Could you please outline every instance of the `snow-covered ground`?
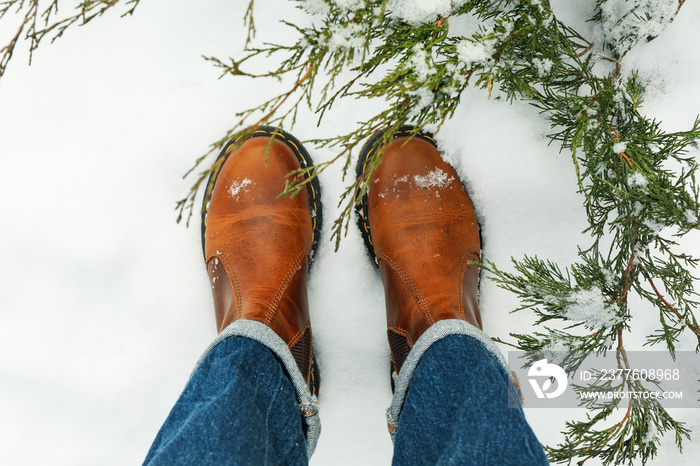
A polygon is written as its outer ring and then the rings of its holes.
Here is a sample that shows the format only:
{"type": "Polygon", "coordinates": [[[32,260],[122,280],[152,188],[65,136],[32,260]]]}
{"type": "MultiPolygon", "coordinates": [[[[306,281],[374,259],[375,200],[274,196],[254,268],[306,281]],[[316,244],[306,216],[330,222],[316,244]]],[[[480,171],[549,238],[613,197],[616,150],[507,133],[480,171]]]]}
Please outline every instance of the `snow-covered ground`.
{"type": "MultiPolygon", "coordinates": [[[[114,12],[41,48],[28,68],[25,49],[18,52],[0,86],[0,349],[0,464],[117,465],[140,463],[202,350],[216,336],[209,285],[203,264],[196,217],[189,229],[175,223],[174,202],[184,196],[192,180],[179,179],[193,161],[232,124],[236,112],[254,105],[280,87],[273,82],[218,78],[218,72],[201,58],[202,54],[225,57],[240,52],[245,36],[242,19],[246,2],[211,0],[205,3],[150,0],[138,7],[135,16],[121,19],[114,12]]],[[[569,156],[545,144],[548,126],[531,106],[487,99],[484,92],[469,90],[454,118],[438,137],[470,189],[482,222],[485,257],[507,269],[510,257],[534,254],[566,264],[573,262],[586,225],[569,156]]],[[[312,464],[388,464],[393,450],[383,414],[391,399],[382,286],[364,251],[359,233],[352,228],[336,254],[328,241],[323,243],[309,287],[316,349],[324,380],[320,399],[323,432],[312,464]]],[[[643,112],[662,120],[666,131],[687,130],[700,110],[699,2],[687,2],[677,19],[659,38],[630,52],[624,67],[637,67],[649,90],[643,112]]],[[[515,297],[486,280],[482,285],[481,306],[486,332],[502,337],[531,329],[532,316],[507,313],[517,305],[515,297]]],[[[291,132],[301,140],[342,133],[377,107],[348,101],[332,111],[319,129],[314,118],[303,114],[291,132]]],[[[305,17],[289,2],[279,1],[256,4],[258,39],[293,37],[277,20],[305,17]]],[[[527,415],[542,442],[557,442],[566,419],[584,415],[582,410],[528,409],[527,415]]],[[[339,166],[325,172],[321,179],[326,211],[326,240],[342,186],[339,166]]],[[[700,443],[689,443],[681,456],[668,438],[663,441],[662,454],[649,464],[697,465],[700,443]]],[[[582,28],[591,2],[552,2],[559,17],[582,28]]],[[[644,333],[655,325],[655,312],[642,304],[635,309],[634,327],[641,330],[628,340],[628,349],[639,349],[644,333]]],[[[698,409],[674,412],[699,432],[698,409]]],[[[685,242],[689,251],[700,254],[700,235],[692,234],[685,242]]],[[[329,159],[334,151],[308,148],[316,161],[329,159]]],[[[683,349],[693,349],[692,340],[684,339],[683,349]]]]}

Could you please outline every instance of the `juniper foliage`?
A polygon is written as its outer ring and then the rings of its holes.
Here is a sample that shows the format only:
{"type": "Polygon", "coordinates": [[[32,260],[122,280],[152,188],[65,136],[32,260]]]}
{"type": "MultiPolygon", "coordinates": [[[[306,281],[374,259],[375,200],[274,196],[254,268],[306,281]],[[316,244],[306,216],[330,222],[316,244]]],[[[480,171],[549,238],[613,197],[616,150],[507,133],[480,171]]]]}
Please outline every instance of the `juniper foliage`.
{"type": "Polygon", "coordinates": [[[21,18],[14,32],[4,46],[0,50],[0,78],[4,75],[5,71],[18,43],[22,40],[28,40],[30,44],[29,55],[31,64],[32,54],[43,40],[49,38],[51,42],[62,36],[67,29],[75,24],[84,25],[121,3],[125,4],[127,9],[122,16],[131,15],[141,0],[81,0],[78,5],[74,5],[72,14],[62,15],[59,11],[60,0],[43,1],[39,0],[2,0],[0,4],[0,21],[7,21],[6,14],[15,15],[21,18]]]}
{"type": "MultiPolygon", "coordinates": [[[[247,48],[239,58],[205,57],[225,75],[255,78],[280,78],[292,83],[288,90],[238,114],[239,122],[194,163],[194,171],[229,140],[265,124],[292,127],[299,109],[306,106],[322,118],[340,99],[381,99],[385,109],[340,136],[312,141],[318,146],[338,148],[335,158],[291,174],[285,194],[294,195],[304,186],[300,171],[316,176],[333,163],[343,163],[346,175],[360,144],[380,129],[387,135],[368,161],[367,176],[349,184],[340,201],[344,208],[332,228],[336,244],[347,230],[354,204],[364,193],[393,131],[410,122],[419,130],[430,124],[439,128],[452,117],[467,86],[480,87],[492,97],[530,102],[551,125],[550,140],[571,157],[588,220],[589,243],[579,247],[578,262],[565,269],[550,261],[528,256],[513,261],[511,273],[490,262],[482,264],[501,287],[515,293],[522,301],[519,310],[530,309],[537,318],[537,329],[530,334],[512,334],[512,345],[526,352],[533,362],[554,347],[570,350],[563,369],[573,372],[589,354],[615,350],[620,369],[630,369],[622,338],[633,330],[630,297],[635,295],[656,308],[657,330],[646,338],[649,345],[663,345],[673,356],[680,334],[689,333],[700,343],[700,328],[694,313],[698,304],[692,271],[697,269],[698,259],[681,251],[676,239],[698,228],[700,194],[696,181],[697,161],[686,153],[700,136],[700,119],[692,123],[687,131],[666,134],[658,122],[640,113],[645,89],[634,71],[623,72],[624,57],[635,45],[654,39],[677,16],[685,0],[596,0],[592,20],[598,31],[595,42],[557,20],[547,0],[452,0],[450,10],[426,19],[401,17],[399,0],[296,0],[298,6],[316,18],[310,27],[285,22],[299,33],[296,43],[252,47],[254,0],[250,0],[244,16],[249,28],[247,48]],[[478,30],[467,37],[450,32],[450,22],[464,14],[478,19],[478,30]],[[256,75],[247,66],[262,58],[278,57],[277,66],[256,75]]],[[[674,420],[657,401],[630,399],[625,407],[618,398],[606,404],[586,404],[588,420],[567,422],[564,443],[546,448],[551,461],[569,463],[598,457],[605,465],[644,462],[656,456],[661,435],[671,433],[679,448],[690,433],[683,424],[674,420]]],[[[72,24],[84,24],[122,2],[130,15],[140,0],[81,1],[74,15],[57,17],[59,0],[46,1],[47,9],[39,10],[39,0],[0,0],[0,21],[12,9],[24,19],[16,35],[0,52],[0,77],[23,33],[30,40],[32,52],[47,35],[57,39],[72,24]]],[[[624,379],[619,384],[598,381],[577,390],[645,391],[658,388],[654,381],[624,379]]],[[[178,203],[179,219],[191,216],[198,188],[216,166],[200,171],[189,194],[178,203]]]]}

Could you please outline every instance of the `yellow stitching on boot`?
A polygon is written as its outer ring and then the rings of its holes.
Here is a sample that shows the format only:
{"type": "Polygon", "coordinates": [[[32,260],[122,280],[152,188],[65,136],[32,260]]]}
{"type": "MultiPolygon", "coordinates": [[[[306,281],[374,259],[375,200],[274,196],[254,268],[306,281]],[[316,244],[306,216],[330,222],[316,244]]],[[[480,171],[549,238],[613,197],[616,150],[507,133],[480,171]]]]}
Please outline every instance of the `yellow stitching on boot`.
{"type": "Polygon", "coordinates": [[[300,149],[298,147],[293,141],[289,140],[288,139],[287,143],[293,145],[296,150],[296,151],[301,158],[305,161],[305,159],[301,153],[300,149]]]}
{"type": "MultiPolygon", "coordinates": [[[[224,163],[221,163],[217,169],[210,175],[210,180],[205,188],[205,192],[201,212],[204,217],[204,224],[206,228],[207,222],[207,216],[208,212],[207,205],[211,199],[212,194],[214,186],[218,177],[218,175],[222,168],[224,163]]],[[[227,155],[223,158],[226,159],[227,155]]]]}
{"type": "MultiPolygon", "coordinates": [[[[291,139],[287,139],[284,135],[277,132],[273,132],[272,135],[276,135],[280,136],[287,145],[292,145],[294,149],[295,155],[302,159],[304,167],[308,166],[308,162],[299,148],[291,139]]],[[[316,196],[315,190],[312,184],[309,183],[308,186],[311,188],[312,197],[313,211],[315,215],[317,211],[317,207],[315,202],[316,196]]],[[[313,222],[313,228],[316,229],[316,222],[314,217],[313,222]]],[[[312,243],[315,236],[312,231],[312,243]]],[[[308,180],[308,176],[304,176],[308,180]]]]}
{"type": "Polygon", "coordinates": [[[369,230],[368,223],[366,222],[364,216],[363,219],[363,226],[365,230],[367,233],[368,242],[373,246],[373,242],[371,236],[371,234],[369,230]]]}
{"type": "Polygon", "coordinates": [[[312,395],[315,395],[316,393],[315,385],[316,387],[315,380],[315,376],[314,372],[312,368],[311,367],[309,371],[310,373],[310,384],[309,384],[311,389],[312,395]]]}
{"type": "MultiPolygon", "coordinates": [[[[365,217],[363,211],[363,225],[368,236],[368,242],[369,242],[372,247],[373,243],[369,229],[368,218],[365,217]]],[[[367,157],[364,162],[362,171],[363,177],[366,173],[366,169],[368,161],[368,157],[370,156],[374,149],[371,149],[368,153],[367,157]]],[[[367,192],[365,195],[366,203],[368,203],[368,197],[367,192]]]]}

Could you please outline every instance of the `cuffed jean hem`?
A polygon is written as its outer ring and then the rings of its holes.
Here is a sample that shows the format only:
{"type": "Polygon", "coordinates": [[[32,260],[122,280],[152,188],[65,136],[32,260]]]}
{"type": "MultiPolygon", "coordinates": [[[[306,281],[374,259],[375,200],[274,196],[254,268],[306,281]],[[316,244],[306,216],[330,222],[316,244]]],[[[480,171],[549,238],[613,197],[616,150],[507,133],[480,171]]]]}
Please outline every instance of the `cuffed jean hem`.
{"type": "Polygon", "coordinates": [[[424,353],[436,342],[450,335],[464,335],[479,341],[492,354],[505,370],[511,382],[514,382],[512,374],[503,355],[493,342],[491,338],[478,328],[463,320],[450,319],[438,321],[427,329],[413,346],[401,368],[400,373],[395,378],[395,390],[392,402],[386,413],[388,429],[393,443],[395,438],[400,415],[407,393],[411,377],[424,353]]]}
{"type": "Polygon", "coordinates": [[[281,362],[290,378],[295,390],[301,416],[304,424],[308,456],[310,458],[316,448],[321,428],[318,402],[316,396],[312,395],[286,343],[269,327],[261,322],[241,319],[230,324],[211,343],[197,362],[190,378],[191,379],[202,361],[215,347],[229,337],[237,336],[249,338],[258,342],[270,349],[278,358],[281,362]]]}

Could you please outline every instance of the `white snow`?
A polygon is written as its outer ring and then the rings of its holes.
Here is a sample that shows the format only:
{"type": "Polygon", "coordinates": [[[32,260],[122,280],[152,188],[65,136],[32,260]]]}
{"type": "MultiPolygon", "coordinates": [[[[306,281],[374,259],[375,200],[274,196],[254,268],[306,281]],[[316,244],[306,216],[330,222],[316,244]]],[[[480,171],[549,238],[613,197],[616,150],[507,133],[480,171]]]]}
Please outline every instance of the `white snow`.
{"type": "Polygon", "coordinates": [[[332,0],[333,4],[334,3],[342,9],[348,11],[354,11],[363,6],[364,2],[363,0],[332,0]]]}
{"type": "MultiPolygon", "coordinates": [[[[217,79],[220,72],[201,59],[201,54],[240,57],[246,34],[239,27],[247,2],[183,2],[153,0],[141,3],[131,18],[110,13],[83,27],[70,30],[53,44],[43,44],[27,67],[26,43],[17,49],[0,87],[0,192],[6,201],[0,213],[0,463],[11,465],[50,464],[54,466],[140,464],[200,355],[216,335],[210,286],[202,256],[197,203],[189,230],[175,223],[174,203],[185,195],[195,178],[179,179],[194,160],[235,122],[233,114],[288,90],[292,81],[217,79]]],[[[580,233],[587,225],[570,156],[547,144],[550,127],[531,106],[487,98],[485,91],[468,88],[453,118],[444,124],[437,141],[469,189],[482,227],[483,256],[508,270],[511,256],[535,255],[565,264],[576,261],[576,246],[590,239],[580,233]]],[[[320,397],[323,431],[311,465],[390,465],[393,448],[383,414],[391,399],[383,286],[353,225],[335,253],[329,227],[338,214],[337,199],[349,181],[341,182],[342,167],[335,165],[321,174],[325,227],[308,287],[315,346],[323,378],[320,397]]],[[[655,40],[631,50],[622,67],[639,67],[641,80],[650,85],[641,112],[661,121],[664,131],[687,131],[700,109],[700,57],[694,44],[700,43],[700,2],[687,0],[677,19],[655,40]]],[[[510,341],[509,333],[531,332],[534,318],[526,312],[508,313],[519,305],[516,298],[487,279],[481,282],[480,303],[486,333],[510,341]]],[[[301,111],[291,132],[301,140],[346,132],[381,108],[377,102],[342,101],[318,127],[316,115],[301,111]]],[[[294,1],[255,2],[256,39],[287,43],[295,34],[277,20],[311,21],[294,1]]],[[[660,439],[659,454],[646,466],[691,466],[700,458],[700,418],[694,409],[671,413],[694,430],[694,441],[685,443],[683,454],[678,453],[671,436],[660,439]]],[[[525,412],[539,440],[552,445],[563,441],[564,421],[584,417],[583,409],[555,410],[526,408],[525,412]]],[[[627,349],[642,349],[643,337],[654,330],[659,311],[635,300],[631,305],[633,334],[624,335],[627,349]]],[[[577,29],[587,30],[586,1],[551,0],[556,13],[577,29]]],[[[306,146],[315,162],[329,161],[338,150],[306,146]]],[[[686,238],[681,250],[700,255],[700,237],[694,231],[686,238]]],[[[694,340],[682,334],[678,350],[693,350],[694,340]]],[[[593,308],[600,309],[600,297],[592,296],[593,308]]]]}
{"type": "Polygon", "coordinates": [[[405,21],[410,24],[415,25],[437,21],[441,16],[449,14],[451,10],[464,4],[467,0],[388,0],[386,10],[393,16],[405,21]]]}
{"type": "Polygon", "coordinates": [[[421,176],[418,175],[414,176],[414,182],[416,186],[423,189],[436,187],[441,188],[447,186],[450,182],[454,180],[454,177],[449,176],[446,172],[438,168],[434,170],[430,171],[427,175],[421,176]]]}
{"type": "Polygon", "coordinates": [[[410,111],[409,115],[414,118],[418,116],[421,111],[431,105],[435,97],[435,93],[424,87],[422,87],[414,91],[408,93],[415,98],[410,111]]]}
{"type": "Polygon", "coordinates": [[[652,219],[649,219],[644,222],[644,225],[649,229],[652,234],[657,235],[662,231],[665,226],[665,225],[657,221],[652,219]]]}
{"type": "Polygon", "coordinates": [[[460,61],[465,64],[468,69],[475,65],[483,64],[491,60],[494,52],[492,41],[476,43],[466,39],[459,42],[456,47],[460,61]]]}
{"type": "Polygon", "coordinates": [[[397,177],[394,181],[394,186],[396,186],[401,182],[408,182],[408,177],[407,175],[403,175],[405,176],[397,177]]]}
{"type": "Polygon", "coordinates": [[[542,358],[546,358],[551,363],[556,364],[561,366],[564,362],[565,358],[570,351],[571,347],[569,343],[563,339],[552,336],[550,342],[542,348],[539,352],[542,358]]]}
{"type": "Polygon", "coordinates": [[[642,443],[649,444],[653,443],[657,440],[659,436],[659,432],[656,426],[650,418],[648,422],[647,432],[642,439],[642,443]]]}
{"type": "Polygon", "coordinates": [[[630,50],[634,45],[644,41],[649,37],[655,37],[662,33],[675,13],[679,5],[678,0],[608,0],[601,3],[602,22],[597,32],[600,43],[606,42],[613,45],[623,54],[630,50]],[[632,37],[627,36],[631,30],[633,32],[632,37]]]}
{"type": "Polygon", "coordinates": [[[328,3],[323,0],[301,0],[300,3],[303,9],[308,12],[314,15],[326,15],[330,11],[330,7],[328,3]]]}
{"type": "Polygon", "coordinates": [[[413,53],[409,62],[417,76],[419,81],[425,81],[427,78],[435,73],[434,68],[428,60],[428,55],[420,44],[416,44],[412,49],[413,53]]]}
{"type": "Polygon", "coordinates": [[[245,188],[255,183],[250,179],[246,178],[239,181],[237,180],[232,182],[229,191],[230,196],[236,199],[239,199],[239,195],[242,191],[245,192],[245,188]]]}
{"type": "Polygon", "coordinates": [[[543,58],[545,59],[534,58],[532,61],[534,66],[535,66],[540,77],[544,77],[550,74],[554,63],[551,59],[543,58]]]}
{"type": "Polygon", "coordinates": [[[365,40],[363,36],[364,32],[362,25],[355,23],[349,23],[344,25],[336,25],[330,28],[330,37],[325,39],[325,44],[333,51],[341,49],[354,49],[356,52],[364,46],[365,40]]]}
{"type": "Polygon", "coordinates": [[[615,312],[615,307],[607,304],[601,290],[595,286],[590,289],[584,289],[580,290],[570,297],[565,298],[565,301],[570,302],[564,308],[564,314],[568,320],[582,322],[589,328],[597,330],[602,327],[610,328],[622,320],[620,316],[615,312]]]}
{"type": "Polygon", "coordinates": [[[625,142],[618,142],[613,145],[613,151],[618,155],[624,152],[627,148],[627,146],[625,142]]]}
{"type": "Polygon", "coordinates": [[[629,174],[627,182],[630,187],[646,188],[648,185],[648,181],[646,177],[640,172],[636,171],[629,174]]]}

